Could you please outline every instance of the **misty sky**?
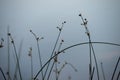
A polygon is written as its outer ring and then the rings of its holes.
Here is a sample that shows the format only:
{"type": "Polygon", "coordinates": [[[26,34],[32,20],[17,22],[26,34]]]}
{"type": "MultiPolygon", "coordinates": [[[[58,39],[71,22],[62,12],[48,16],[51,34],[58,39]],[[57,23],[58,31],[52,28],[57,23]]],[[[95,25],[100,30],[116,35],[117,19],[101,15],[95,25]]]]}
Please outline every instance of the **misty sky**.
{"type": "MultiPolygon", "coordinates": [[[[37,36],[44,37],[44,40],[39,41],[41,50],[42,60],[44,64],[47,60],[48,60],[51,53],[57,37],[59,30],[55,27],[61,27],[63,21],[67,22],[64,26],[60,39],[64,39],[65,42],[63,43],[62,48],[63,49],[71,45],[88,41],[88,39],[85,33],[85,29],[84,28],[81,24],[82,23],[81,19],[78,15],[82,12],[83,17],[88,19],[88,28],[91,34],[91,37],[92,41],[96,41],[109,42],[120,44],[120,10],[120,0],[0,0],[0,38],[4,38],[3,48],[0,48],[0,68],[1,66],[6,74],[7,70],[7,29],[8,25],[10,28],[10,32],[12,35],[16,45],[17,49],[17,51],[19,51],[20,45],[22,42],[22,47],[21,54],[20,63],[22,75],[24,80],[30,80],[30,57],[28,57],[29,46],[33,48],[33,60],[34,75],[36,74],[39,69],[39,62],[38,58],[36,42],[33,35],[29,32],[31,28],[33,32],[37,34],[37,36]]],[[[61,73],[59,80],[68,80],[68,76],[72,76],[72,80],[88,80],[89,78],[88,66],[89,64],[89,49],[88,45],[84,45],[82,46],[78,46],[65,51],[65,54],[61,54],[58,58],[60,62],[59,66],[63,66],[62,65],[65,61],[69,62],[75,66],[78,70],[78,72],[75,72],[70,66],[66,66],[64,70],[61,73]]],[[[103,66],[105,71],[106,80],[112,79],[111,78],[111,76],[118,58],[120,55],[120,47],[113,46],[100,44],[95,44],[94,47],[98,62],[100,74],[100,80],[103,80],[103,78],[101,70],[100,63],[103,62],[103,66]]],[[[10,51],[11,65],[10,67],[11,71],[11,76],[13,76],[15,68],[15,61],[14,50],[12,44],[10,44],[10,51]]],[[[54,71],[49,79],[54,80],[55,76],[54,71]]],[[[96,75],[96,69],[95,71],[95,75],[93,80],[97,80],[96,75]]],[[[0,79],[3,80],[2,74],[0,72],[0,79]]],[[[117,74],[120,69],[120,64],[118,67],[117,74]]],[[[59,41],[58,45],[61,42],[59,41]]]]}

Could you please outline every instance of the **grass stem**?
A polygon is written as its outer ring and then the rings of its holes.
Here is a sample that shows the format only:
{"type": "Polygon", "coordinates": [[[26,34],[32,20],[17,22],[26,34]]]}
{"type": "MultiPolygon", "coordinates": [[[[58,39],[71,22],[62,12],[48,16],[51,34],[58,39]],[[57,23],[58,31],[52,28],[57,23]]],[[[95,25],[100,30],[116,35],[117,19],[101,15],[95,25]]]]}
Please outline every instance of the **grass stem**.
{"type": "Polygon", "coordinates": [[[118,66],[120,59],[120,57],[119,57],[114,70],[112,76],[111,80],[113,80],[114,76],[118,66]]]}

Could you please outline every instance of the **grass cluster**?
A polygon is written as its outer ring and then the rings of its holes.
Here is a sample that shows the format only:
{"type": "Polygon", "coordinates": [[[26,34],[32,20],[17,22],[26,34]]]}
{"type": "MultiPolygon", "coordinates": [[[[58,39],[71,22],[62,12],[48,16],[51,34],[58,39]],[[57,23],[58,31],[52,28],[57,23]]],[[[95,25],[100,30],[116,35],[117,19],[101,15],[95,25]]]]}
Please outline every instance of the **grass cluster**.
{"type": "MultiPolygon", "coordinates": [[[[119,44],[112,43],[106,42],[92,42],[91,37],[90,31],[89,30],[87,26],[88,21],[87,21],[86,17],[85,20],[82,15],[83,14],[79,14],[79,16],[81,19],[82,20],[82,24],[80,25],[84,26],[85,30],[85,32],[88,38],[88,42],[85,42],[72,45],[67,47],[63,49],[61,49],[61,47],[64,42],[64,40],[62,39],[60,39],[61,34],[65,24],[66,24],[66,21],[62,22],[62,23],[61,27],[57,27],[58,31],[59,31],[58,35],[56,39],[56,41],[52,50],[51,51],[51,55],[49,57],[48,61],[44,63],[42,61],[41,53],[39,45],[39,41],[45,38],[41,37],[39,37],[31,30],[30,29],[31,36],[32,34],[35,39],[35,43],[37,47],[37,51],[39,60],[39,71],[35,74],[37,75],[33,75],[34,71],[33,66],[34,61],[33,60],[32,47],[29,48],[29,51],[28,56],[30,57],[31,67],[31,80],[45,80],[50,80],[50,78],[52,71],[53,71],[55,75],[55,79],[53,80],[59,80],[60,75],[63,70],[64,70],[65,66],[70,66],[75,72],[79,71],[75,68],[75,66],[69,62],[64,62],[64,64],[60,65],[62,66],[58,68],[59,65],[58,64],[60,63],[58,59],[59,58],[59,54],[65,53],[65,50],[69,49],[73,47],[81,45],[88,44],[89,48],[89,63],[88,70],[89,76],[87,76],[89,80],[94,80],[94,77],[96,73],[97,75],[97,80],[101,80],[103,79],[106,80],[106,78],[103,65],[102,61],[101,63],[101,69],[103,77],[102,79],[100,77],[99,69],[98,64],[96,53],[94,49],[93,43],[94,44],[105,44],[109,45],[120,46],[119,44]],[[38,78],[39,75],[41,75],[41,78],[39,79],[38,78]],[[95,65],[93,64],[94,62],[95,64],[95,65]],[[93,60],[92,58],[93,55],[93,60]]],[[[16,45],[14,40],[12,36],[12,33],[9,32],[9,26],[8,29],[7,33],[8,39],[7,37],[8,45],[8,67],[7,76],[1,67],[0,68],[1,73],[4,79],[5,80],[23,80],[23,75],[21,73],[20,60],[20,53],[17,52],[16,45]],[[15,69],[14,76],[11,76],[10,67],[11,62],[10,61],[10,48],[9,44],[10,42],[13,46],[16,63],[15,62],[16,66],[15,69]],[[17,72],[19,73],[17,76],[17,72]]],[[[111,80],[119,80],[120,78],[120,69],[118,69],[119,71],[119,73],[116,73],[116,72],[117,69],[120,61],[120,55],[118,59],[118,60],[115,66],[113,73],[110,77],[111,77],[111,80]],[[115,73],[117,76],[117,78],[113,77],[115,76],[115,73]]],[[[4,40],[5,39],[1,38],[0,48],[2,49],[4,46],[4,40]]],[[[71,80],[71,76],[70,77],[69,75],[68,80],[71,80]]]]}

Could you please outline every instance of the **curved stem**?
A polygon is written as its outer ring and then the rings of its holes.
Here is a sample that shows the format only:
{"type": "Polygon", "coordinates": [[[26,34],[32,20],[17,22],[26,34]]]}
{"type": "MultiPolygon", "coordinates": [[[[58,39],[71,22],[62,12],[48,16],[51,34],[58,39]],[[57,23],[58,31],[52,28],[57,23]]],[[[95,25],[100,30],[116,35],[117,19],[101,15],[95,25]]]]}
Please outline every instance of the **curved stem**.
{"type": "MultiPolygon", "coordinates": [[[[82,42],[84,43],[80,43],[73,45],[72,45],[63,49],[53,56],[45,63],[35,76],[34,79],[34,80],[38,77],[39,73],[43,70],[48,63],[58,55],[60,54],[66,50],[67,50],[74,47],[82,45],[89,44],[89,42],[82,42]]],[[[107,42],[90,42],[93,44],[105,44],[109,45],[120,46],[120,44],[111,43],[107,42]]]]}

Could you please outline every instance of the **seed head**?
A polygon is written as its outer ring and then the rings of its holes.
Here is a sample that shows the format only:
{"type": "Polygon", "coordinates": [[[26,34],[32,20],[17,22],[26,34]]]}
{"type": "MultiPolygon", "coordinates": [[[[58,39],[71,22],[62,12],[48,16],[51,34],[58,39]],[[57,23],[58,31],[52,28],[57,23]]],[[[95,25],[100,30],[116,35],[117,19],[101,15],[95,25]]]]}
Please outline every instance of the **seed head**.
{"type": "Polygon", "coordinates": [[[66,21],[63,22],[66,23],[66,21]]]}
{"type": "Polygon", "coordinates": [[[59,29],[60,32],[62,29],[58,27],[55,28],[59,29]]]}
{"type": "Polygon", "coordinates": [[[6,74],[9,75],[9,72],[7,70],[6,74]]]}
{"type": "Polygon", "coordinates": [[[0,44],[0,48],[4,47],[2,46],[4,45],[0,44]]]}
{"type": "Polygon", "coordinates": [[[61,41],[62,42],[64,42],[63,38],[61,41]]]}
{"type": "Polygon", "coordinates": [[[11,42],[12,43],[14,43],[13,39],[11,42]]]}
{"type": "Polygon", "coordinates": [[[29,31],[32,32],[32,30],[29,31]]]}
{"type": "Polygon", "coordinates": [[[44,37],[41,37],[41,39],[44,39],[44,37]]]}
{"type": "Polygon", "coordinates": [[[38,42],[39,38],[39,37],[37,37],[36,39],[38,42]]]}
{"type": "Polygon", "coordinates": [[[8,37],[9,36],[12,34],[8,33],[8,37]]]}
{"type": "Polygon", "coordinates": [[[79,14],[79,16],[82,16],[82,14],[79,14]]]}
{"type": "Polygon", "coordinates": [[[1,41],[4,42],[4,40],[5,39],[1,38],[1,41]]]}
{"type": "Polygon", "coordinates": [[[64,24],[67,22],[65,21],[63,22],[61,23],[64,24]]]}
{"type": "Polygon", "coordinates": [[[28,55],[29,56],[31,56],[30,52],[28,55]]]}

